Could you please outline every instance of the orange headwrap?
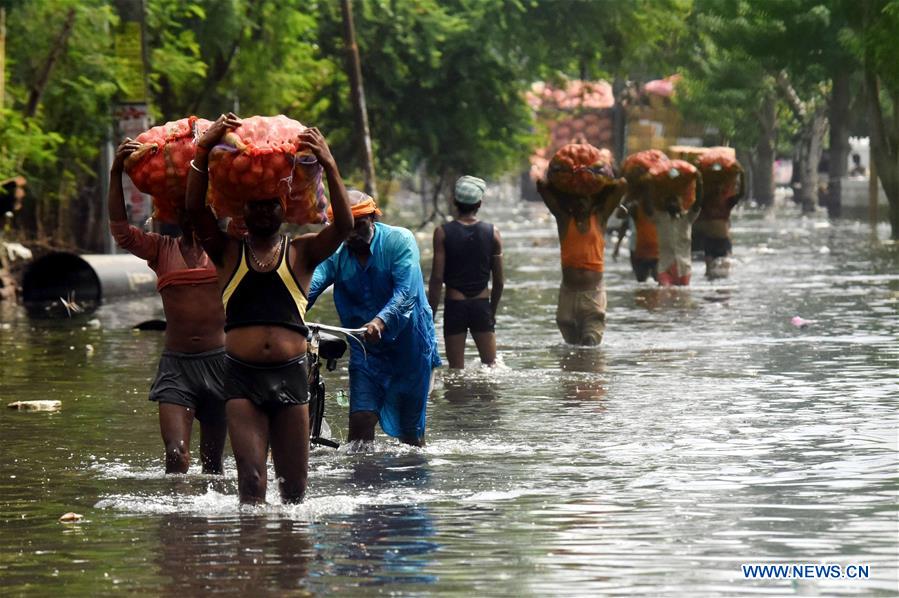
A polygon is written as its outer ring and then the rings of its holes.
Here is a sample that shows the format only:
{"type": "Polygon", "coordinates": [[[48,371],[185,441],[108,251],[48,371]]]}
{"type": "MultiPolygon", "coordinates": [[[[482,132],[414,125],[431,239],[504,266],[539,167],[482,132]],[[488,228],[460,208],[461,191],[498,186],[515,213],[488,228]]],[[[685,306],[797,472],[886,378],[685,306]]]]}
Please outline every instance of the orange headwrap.
{"type": "MultiPolygon", "coordinates": [[[[348,194],[351,206],[352,217],[357,218],[374,214],[381,217],[382,213],[378,208],[376,201],[372,197],[357,190],[349,190],[348,194]]],[[[329,204],[327,215],[329,220],[333,220],[333,209],[329,204]]]]}

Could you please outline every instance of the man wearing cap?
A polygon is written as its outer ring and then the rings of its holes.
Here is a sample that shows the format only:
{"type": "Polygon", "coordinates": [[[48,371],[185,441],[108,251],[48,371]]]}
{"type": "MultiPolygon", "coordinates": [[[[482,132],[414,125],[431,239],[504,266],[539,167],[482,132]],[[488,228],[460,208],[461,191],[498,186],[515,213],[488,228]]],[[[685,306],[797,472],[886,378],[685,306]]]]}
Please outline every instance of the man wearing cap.
{"type": "Polygon", "coordinates": [[[374,199],[362,192],[351,190],[349,195],[355,228],[338,250],[316,268],[310,287],[309,298],[310,307],[324,290],[334,284],[334,303],[343,327],[366,328],[364,350],[358,343],[350,342],[351,354],[349,363],[350,391],[349,441],[370,442],[374,440],[375,423],[379,423],[385,433],[407,444],[424,446],[427,401],[431,386],[433,369],[441,364],[437,349],[432,313],[426,299],[417,243],[409,230],[376,222],[381,213],[374,199]]]}
{"type": "Polygon", "coordinates": [[[447,287],[444,314],[444,335],[447,359],[451,368],[463,368],[466,336],[470,329],[482,363],[489,366],[496,365],[495,319],[504,284],[501,236],[493,224],[478,220],[477,216],[487,185],[482,179],[466,175],[457,180],[454,190],[454,204],[457,214],[456,219],[435,229],[433,238],[434,256],[428,296],[431,309],[435,315],[439,306],[444,283],[447,287]],[[492,274],[492,286],[487,288],[492,274]]]}

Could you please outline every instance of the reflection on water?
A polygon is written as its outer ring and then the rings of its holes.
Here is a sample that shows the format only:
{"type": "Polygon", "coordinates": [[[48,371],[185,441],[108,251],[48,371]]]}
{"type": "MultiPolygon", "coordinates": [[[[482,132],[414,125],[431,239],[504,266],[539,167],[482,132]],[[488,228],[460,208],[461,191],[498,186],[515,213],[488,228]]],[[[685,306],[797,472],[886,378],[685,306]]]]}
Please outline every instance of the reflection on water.
{"type": "Polygon", "coordinates": [[[232,518],[204,518],[166,515],[161,517],[158,526],[158,540],[159,552],[154,560],[160,577],[168,579],[161,590],[168,595],[198,595],[208,592],[257,595],[262,591],[284,593],[309,588],[309,562],[315,559],[316,553],[308,524],[289,520],[273,520],[262,516],[248,515],[232,518]]]}
{"type": "MultiPolygon", "coordinates": [[[[483,215],[503,231],[507,284],[497,325],[498,368],[480,368],[469,345],[471,368],[438,374],[428,412],[427,448],[414,449],[380,437],[372,454],[316,449],[310,457],[309,496],[301,506],[279,506],[275,489],[264,509],[239,509],[233,457],[227,455],[223,479],[200,475],[196,467],[186,476],[163,476],[156,410],[146,396],[163,340],[158,332],[133,332],[133,323],[162,316],[158,298],[103,307],[88,319],[30,321],[22,311],[0,305],[0,400],[57,399],[64,405],[59,413],[25,413],[0,408],[4,450],[0,468],[0,579],[10,595],[176,594],[313,595],[628,595],[897,595],[896,489],[899,485],[896,396],[899,365],[899,246],[871,243],[863,227],[803,217],[785,209],[770,217],[743,211],[735,219],[731,276],[713,281],[696,275],[689,288],[669,290],[635,282],[626,258],[607,261],[608,327],[601,348],[570,347],[562,342],[554,321],[559,276],[557,233],[543,205],[493,203],[483,215]],[[870,580],[744,580],[738,566],[743,562],[861,563],[870,565],[870,580]],[[82,523],[62,525],[56,519],[68,510],[84,514],[82,523]],[[790,324],[796,315],[814,322],[802,329],[790,324]]],[[[327,417],[337,437],[345,436],[346,409],[330,402],[327,417]]],[[[346,363],[328,375],[329,390],[346,389],[346,363]]],[[[317,317],[335,323],[329,296],[324,296],[317,317]]],[[[420,240],[427,272],[429,236],[420,240]]]]}

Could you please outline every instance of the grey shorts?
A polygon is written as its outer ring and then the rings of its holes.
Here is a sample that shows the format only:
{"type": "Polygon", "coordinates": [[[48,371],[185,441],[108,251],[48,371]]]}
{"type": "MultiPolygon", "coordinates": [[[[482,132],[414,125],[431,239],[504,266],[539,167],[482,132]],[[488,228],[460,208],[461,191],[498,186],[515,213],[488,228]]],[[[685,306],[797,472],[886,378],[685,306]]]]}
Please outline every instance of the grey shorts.
{"type": "Polygon", "coordinates": [[[160,359],[156,377],[151,386],[149,397],[151,401],[180,405],[195,411],[195,417],[202,422],[222,421],[225,417],[223,384],[225,348],[221,348],[197,354],[164,351],[160,359]]]}

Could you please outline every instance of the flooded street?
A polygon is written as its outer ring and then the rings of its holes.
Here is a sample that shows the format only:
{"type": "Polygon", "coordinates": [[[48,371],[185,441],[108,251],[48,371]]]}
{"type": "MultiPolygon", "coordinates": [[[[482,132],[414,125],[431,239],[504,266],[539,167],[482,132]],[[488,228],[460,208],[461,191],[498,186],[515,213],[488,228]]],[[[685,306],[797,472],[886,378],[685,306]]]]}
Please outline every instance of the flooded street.
{"type": "MultiPolygon", "coordinates": [[[[350,455],[319,447],[311,454],[308,498],[301,506],[280,507],[270,471],[269,508],[241,511],[237,504],[235,463],[227,448],[225,479],[199,474],[196,428],[191,474],[164,477],[156,407],[146,399],[163,341],[160,332],[131,332],[130,325],[162,314],[158,298],[108,305],[81,320],[31,321],[22,310],[0,305],[0,400],[59,399],[59,413],[31,413],[0,409],[3,448],[0,469],[0,581],[5,595],[134,593],[196,595],[202,592],[259,595],[670,595],[897,595],[899,459],[899,246],[873,242],[867,225],[852,221],[829,223],[822,214],[803,219],[791,205],[766,213],[745,209],[735,212],[733,265],[729,279],[709,282],[696,261],[692,287],[668,291],[633,281],[625,245],[617,262],[607,250],[608,327],[601,349],[564,346],[554,321],[560,271],[556,226],[543,205],[511,201],[485,206],[480,216],[499,225],[505,244],[506,287],[496,327],[500,367],[479,369],[470,339],[464,373],[439,370],[430,403],[426,449],[402,447],[381,437],[374,454],[350,455]],[[743,563],[824,563],[869,565],[870,579],[748,580],[740,570],[743,563]],[[56,521],[69,510],[85,515],[78,525],[56,521]],[[813,322],[802,329],[790,324],[794,315],[813,322]]],[[[326,416],[337,437],[345,437],[347,414],[331,394],[326,416]]],[[[309,313],[309,320],[338,323],[329,294],[309,313]]],[[[326,378],[332,390],[347,389],[346,361],[326,378]]],[[[431,244],[429,234],[418,236],[428,277],[431,244]]],[[[415,205],[400,220],[416,221],[415,205]]],[[[437,332],[443,355],[442,316],[437,332]]]]}

